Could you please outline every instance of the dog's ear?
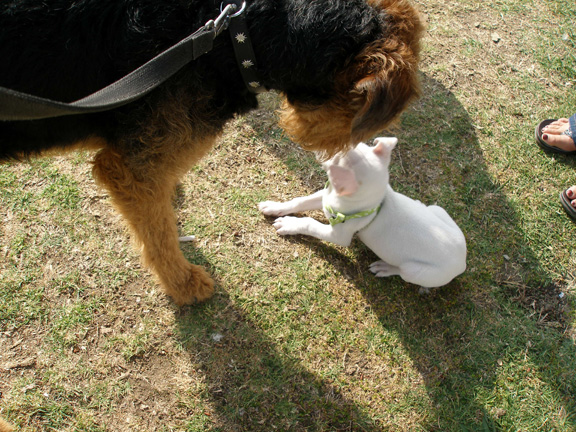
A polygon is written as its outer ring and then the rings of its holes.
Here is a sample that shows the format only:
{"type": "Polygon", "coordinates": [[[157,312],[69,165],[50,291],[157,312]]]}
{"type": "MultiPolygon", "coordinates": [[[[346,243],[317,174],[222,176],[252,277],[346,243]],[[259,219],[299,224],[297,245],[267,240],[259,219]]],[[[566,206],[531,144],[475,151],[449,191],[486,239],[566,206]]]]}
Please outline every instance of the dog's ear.
{"type": "Polygon", "coordinates": [[[387,127],[395,121],[397,117],[418,94],[419,90],[416,67],[417,61],[416,57],[409,49],[389,51],[382,47],[377,51],[373,46],[371,51],[367,52],[357,60],[361,62],[360,69],[364,70],[366,74],[356,82],[353,92],[355,103],[359,108],[352,122],[352,136],[353,142],[365,140],[387,127]]]}
{"type": "Polygon", "coordinates": [[[373,147],[373,151],[376,155],[380,157],[384,157],[389,156],[392,151],[396,146],[398,141],[396,137],[379,137],[374,140],[375,146],[373,147]]]}
{"type": "Polygon", "coordinates": [[[379,13],[385,33],[382,38],[365,47],[353,61],[353,66],[356,70],[352,92],[355,104],[359,109],[354,117],[352,125],[352,142],[359,142],[370,138],[392,124],[413,99],[419,95],[418,66],[420,54],[420,42],[424,27],[421,16],[409,2],[402,0],[367,0],[367,3],[379,13]]]}
{"type": "Polygon", "coordinates": [[[328,169],[328,175],[331,183],[338,195],[345,196],[349,196],[356,192],[359,186],[355,175],[353,171],[347,168],[336,165],[331,165],[328,169]]]}
{"type": "Polygon", "coordinates": [[[357,75],[352,92],[355,105],[359,108],[352,122],[352,134],[353,142],[366,140],[385,129],[395,121],[397,117],[419,93],[418,71],[419,49],[418,42],[412,39],[418,35],[421,29],[419,25],[414,28],[416,35],[407,36],[406,31],[402,31],[368,45],[354,60],[357,75]]]}

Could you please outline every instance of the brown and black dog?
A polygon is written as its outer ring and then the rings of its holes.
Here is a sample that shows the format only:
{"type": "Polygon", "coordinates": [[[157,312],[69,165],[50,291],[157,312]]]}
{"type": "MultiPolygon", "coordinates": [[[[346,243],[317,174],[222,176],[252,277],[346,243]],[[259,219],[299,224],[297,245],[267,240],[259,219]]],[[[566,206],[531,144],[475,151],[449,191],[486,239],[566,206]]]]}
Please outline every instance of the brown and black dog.
{"type": "MultiPolygon", "coordinates": [[[[104,112],[38,120],[0,122],[0,161],[25,159],[52,150],[64,151],[81,148],[96,149],[93,171],[95,179],[107,190],[116,208],[125,218],[142,249],[143,260],[157,276],[165,292],[179,305],[205,300],[213,294],[213,280],[202,268],[188,262],[180,251],[172,198],[180,178],[214,145],[228,119],[257,107],[257,97],[244,86],[229,34],[217,36],[212,50],[187,66],[148,95],[130,104],[104,112]]],[[[417,71],[422,24],[417,11],[405,0],[248,0],[245,15],[263,87],[279,92],[284,99],[280,123],[290,137],[306,149],[323,151],[328,157],[378,133],[392,123],[418,93],[417,71]]],[[[75,101],[119,79],[218,15],[223,0],[20,0],[0,2],[0,86],[64,102],[75,101]]]]}

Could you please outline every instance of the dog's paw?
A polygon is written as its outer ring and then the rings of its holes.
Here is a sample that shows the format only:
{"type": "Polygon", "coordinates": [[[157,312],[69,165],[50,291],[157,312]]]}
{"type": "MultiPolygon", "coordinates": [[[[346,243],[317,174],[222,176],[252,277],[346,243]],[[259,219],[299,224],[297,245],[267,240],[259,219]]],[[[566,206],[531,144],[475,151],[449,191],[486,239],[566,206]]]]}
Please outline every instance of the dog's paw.
{"type": "Polygon", "coordinates": [[[300,234],[302,230],[301,226],[302,218],[288,216],[284,217],[280,217],[274,221],[273,225],[279,235],[293,235],[300,234]]]}
{"type": "Polygon", "coordinates": [[[190,265],[189,269],[188,278],[184,285],[179,285],[166,287],[166,292],[173,300],[176,305],[180,306],[199,303],[209,299],[214,294],[214,281],[206,271],[202,267],[194,265],[190,265]]]}
{"type": "Polygon", "coordinates": [[[258,207],[261,213],[267,216],[284,216],[289,213],[286,208],[285,203],[279,202],[269,201],[259,202],[258,207]]]}
{"type": "Polygon", "coordinates": [[[398,267],[389,264],[383,261],[378,261],[373,263],[369,266],[369,270],[374,273],[376,277],[386,277],[396,275],[398,275],[400,270],[398,267]]]}

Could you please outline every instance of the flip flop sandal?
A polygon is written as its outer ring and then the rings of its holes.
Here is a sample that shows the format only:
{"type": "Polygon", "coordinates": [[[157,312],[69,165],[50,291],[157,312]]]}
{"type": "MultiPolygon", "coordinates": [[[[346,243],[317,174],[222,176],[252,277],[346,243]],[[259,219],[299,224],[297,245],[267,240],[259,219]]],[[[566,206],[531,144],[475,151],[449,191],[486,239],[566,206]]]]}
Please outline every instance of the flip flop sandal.
{"type": "Polygon", "coordinates": [[[571,204],[572,199],[570,199],[566,193],[566,189],[560,193],[560,200],[563,207],[569,217],[576,221],[576,208],[574,208],[571,204]]]}
{"type": "MultiPolygon", "coordinates": [[[[543,149],[551,152],[560,154],[569,155],[576,154],[576,149],[571,151],[569,150],[564,150],[554,146],[552,146],[545,142],[542,137],[542,129],[546,126],[557,120],[558,119],[548,119],[543,121],[536,127],[535,132],[535,136],[537,144],[543,149]]],[[[576,114],[569,118],[570,127],[563,134],[571,137],[574,142],[576,148],[576,114]]]]}

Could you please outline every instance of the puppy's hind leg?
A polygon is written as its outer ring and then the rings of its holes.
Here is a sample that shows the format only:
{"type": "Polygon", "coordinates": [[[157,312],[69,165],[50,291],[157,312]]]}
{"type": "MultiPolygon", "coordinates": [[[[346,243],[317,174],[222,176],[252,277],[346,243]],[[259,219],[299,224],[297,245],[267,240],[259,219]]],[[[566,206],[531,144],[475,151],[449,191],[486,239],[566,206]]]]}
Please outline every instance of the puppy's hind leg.
{"type": "Polygon", "coordinates": [[[105,149],[96,154],[93,170],[95,179],[107,189],[115,206],[124,217],[141,247],[143,260],[158,277],[164,290],[177,305],[189,304],[210,298],[213,293],[214,282],[201,267],[193,265],[186,260],[179,247],[176,219],[172,206],[172,198],[180,173],[175,165],[166,166],[166,161],[158,161],[143,163],[136,163],[133,157],[125,157],[113,150],[105,149]]]}
{"type": "MultiPolygon", "coordinates": [[[[369,266],[369,270],[374,273],[376,277],[386,277],[398,275],[402,276],[402,271],[399,267],[391,265],[383,261],[378,261],[373,263],[369,266]]],[[[430,294],[430,289],[426,287],[420,286],[419,290],[419,294],[430,294]]]]}
{"type": "Polygon", "coordinates": [[[387,277],[401,274],[401,271],[399,267],[391,265],[382,260],[373,263],[369,266],[369,270],[374,273],[376,277],[387,277]]]}
{"type": "Polygon", "coordinates": [[[423,262],[411,261],[403,263],[398,267],[390,265],[382,261],[378,261],[370,266],[370,270],[378,277],[382,277],[398,275],[407,282],[421,286],[420,293],[427,293],[429,288],[434,288],[442,286],[450,282],[458,273],[453,272],[450,268],[423,262]]]}

